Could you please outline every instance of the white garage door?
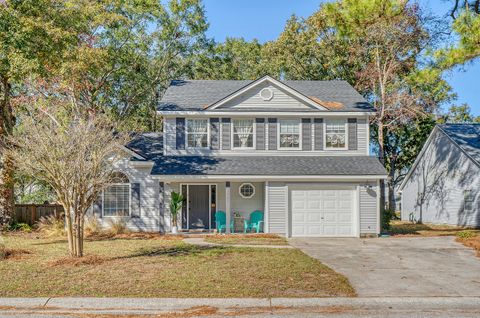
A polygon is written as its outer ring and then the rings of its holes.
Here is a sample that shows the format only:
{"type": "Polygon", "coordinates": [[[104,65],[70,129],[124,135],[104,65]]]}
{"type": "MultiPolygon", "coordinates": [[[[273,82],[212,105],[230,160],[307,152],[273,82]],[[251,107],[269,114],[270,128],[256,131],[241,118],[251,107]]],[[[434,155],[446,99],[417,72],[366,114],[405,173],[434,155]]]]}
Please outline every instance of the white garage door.
{"type": "Polygon", "coordinates": [[[354,190],[330,190],[322,189],[320,190],[291,190],[292,224],[292,236],[328,236],[332,237],[336,236],[340,237],[355,236],[354,197],[354,190]]]}

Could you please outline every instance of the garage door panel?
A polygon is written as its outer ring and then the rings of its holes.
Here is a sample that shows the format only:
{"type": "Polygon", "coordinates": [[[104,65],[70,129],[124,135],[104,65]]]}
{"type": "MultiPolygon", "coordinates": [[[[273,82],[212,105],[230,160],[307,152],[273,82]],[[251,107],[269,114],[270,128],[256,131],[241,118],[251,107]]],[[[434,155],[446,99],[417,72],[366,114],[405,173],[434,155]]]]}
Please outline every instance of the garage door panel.
{"type": "Polygon", "coordinates": [[[310,189],[308,190],[291,190],[292,224],[292,236],[354,236],[354,190],[324,189],[318,190],[310,189]]]}

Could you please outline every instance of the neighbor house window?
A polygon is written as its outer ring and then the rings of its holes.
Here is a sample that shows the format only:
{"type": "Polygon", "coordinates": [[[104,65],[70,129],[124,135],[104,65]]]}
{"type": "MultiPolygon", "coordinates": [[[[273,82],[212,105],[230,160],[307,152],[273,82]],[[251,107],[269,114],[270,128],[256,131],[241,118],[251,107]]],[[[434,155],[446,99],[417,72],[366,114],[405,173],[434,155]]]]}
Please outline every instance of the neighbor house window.
{"type": "Polygon", "coordinates": [[[290,149],[300,148],[300,120],[279,120],[279,148],[290,149]]]}
{"type": "Polygon", "coordinates": [[[326,148],[333,149],[344,149],[346,146],[346,124],[345,120],[331,120],[326,122],[326,128],[325,136],[326,140],[326,148]]]}
{"type": "Polygon", "coordinates": [[[187,119],[186,123],[187,143],[187,147],[192,148],[208,148],[208,119],[187,119]]]}
{"type": "Polygon", "coordinates": [[[473,210],[474,198],[472,190],[464,190],[464,210],[469,211],[473,210]]]}
{"type": "Polygon", "coordinates": [[[114,177],[113,181],[103,192],[103,215],[106,216],[124,217],[130,215],[130,186],[129,179],[125,175],[120,173],[116,173],[114,177]]]}
{"type": "Polygon", "coordinates": [[[254,121],[250,119],[234,119],[233,122],[233,148],[253,148],[254,134],[254,121]]]}
{"type": "Polygon", "coordinates": [[[244,183],[240,185],[239,189],[239,193],[241,196],[242,197],[248,199],[253,197],[255,193],[255,187],[250,183],[244,183]]]}

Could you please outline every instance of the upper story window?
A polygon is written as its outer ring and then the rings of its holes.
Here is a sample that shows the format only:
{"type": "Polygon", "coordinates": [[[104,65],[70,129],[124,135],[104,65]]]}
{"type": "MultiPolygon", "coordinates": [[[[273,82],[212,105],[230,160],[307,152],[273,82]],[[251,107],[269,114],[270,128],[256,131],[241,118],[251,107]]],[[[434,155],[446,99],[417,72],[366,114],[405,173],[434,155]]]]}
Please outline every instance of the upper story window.
{"type": "Polygon", "coordinates": [[[130,184],[129,180],[127,176],[121,173],[115,173],[113,181],[103,192],[103,215],[107,217],[124,217],[130,215],[130,184]]]}
{"type": "Polygon", "coordinates": [[[279,149],[300,149],[300,121],[293,119],[291,120],[279,120],[279,149]]]}
{"type": "Polygon", "coordinates": [[[187,119],[186,123],[187,145],[188,148],[208,148],[208,119],[187,119]]]}
{"type": "Polygon", "coordinates": [[[254,144],[254,121],[251,119],[233,119],[233,148],[249,149],[253,148],[254,144]]]}
{"type": "Polygon", "coordinates": [[[326,122],[325,140],[326,138],[326,149],[346,149],[346,120],[330,120],[326,122]]]}

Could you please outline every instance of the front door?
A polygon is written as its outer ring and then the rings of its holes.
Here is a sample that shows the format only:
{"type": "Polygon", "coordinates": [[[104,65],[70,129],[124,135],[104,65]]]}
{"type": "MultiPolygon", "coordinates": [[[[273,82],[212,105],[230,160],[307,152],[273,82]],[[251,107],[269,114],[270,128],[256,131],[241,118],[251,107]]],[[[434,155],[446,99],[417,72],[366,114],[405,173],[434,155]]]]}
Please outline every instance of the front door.
{"type": "Polygon", "coordinates": [[[209,229],[209,199],[210,201],[209,192],[209,185],[189,185],[189,200],[188,204],[189,210],[188,220],[189,224],[189,229],[209,229]]]}

